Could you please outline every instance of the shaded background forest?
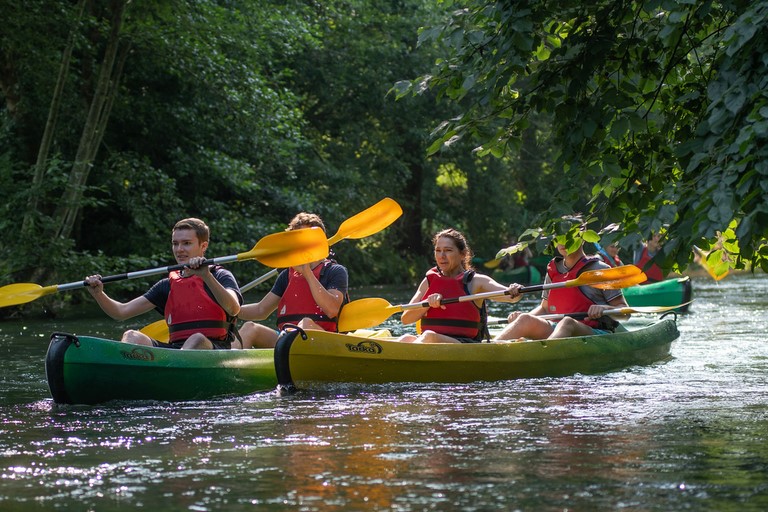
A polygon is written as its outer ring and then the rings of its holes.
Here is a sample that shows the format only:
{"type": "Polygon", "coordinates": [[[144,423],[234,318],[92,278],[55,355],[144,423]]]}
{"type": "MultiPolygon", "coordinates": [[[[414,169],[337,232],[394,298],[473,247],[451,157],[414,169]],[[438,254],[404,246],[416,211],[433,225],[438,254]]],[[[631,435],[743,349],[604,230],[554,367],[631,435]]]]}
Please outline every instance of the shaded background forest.
{"type": "MultiPolygon", "coordinates": [[[[0,275],[3,283],[29,280],[46,283],[76,280],[93,271],[108,274],[173,263],[169,248],[169,228],[182,216],[199,216],[212,227],[211,257],[245,251],[263,235],[284,229],[288,220],[299,211],[317,212],[325,219],[330,235],[344,219],[388,196],[403,206],[404,216],[379,236],[335,246],[338,259],[350,268],[353,285],[412,282],[428,265],[430,233],[450,225],[466,231],[478,255],[492,258],[513,233],[521,231],[546,198],[539,175],[529,170],[541,164],[533,146],[528,157],[511,159],[477,158],[465,147],[440,156],[427,157],[430,130],[452,113],[430,95],[396,100],[389,90],[395,82],[423,73],[436,58],[437,48],[416,48],[418,27],[445,14],[430,1],[290,2],[74,2],[41,0],[22,3],[2,1],[7,23],[3,33],[0,78],[4,99],[0,161],[2,241],[0,275]],[[47,158],[38,160],[46,119],[57,116],[47,158]],[[89,126],[89,112],[102,97],[103,128],[89,126]],[[60,76],[64,81],[58,106],[51,103],[60,76]],[[76,159],[89,155],[86,145],[94,148],[79,172],[76,159]],[[62,55],[70,49],[72,57],[66,70],[62,55]],[[99,87],[106,66],[108,87],[99,87]],[[42,172],[38,183],[32,181],[39,165],[42,172]],[[107,52],[115,51],[114,63],[109,64],[107,52]],[[73,182],[76,172],[88,175],[73,182]]],[[[264,271],[257,263],[242,263],[233,269],[243,282],[264,271]]],[[[145,283],[119,285],[127,295],[143,288],[145,283]]]]}
{"type": "MultiPolygon", "coordinates": [[[[537,238],[536,227],[560,214],[590,210],[602,226],[618,222],[631,246],[664,224],[671,227],[667,268],[690,262],[692,242],[707,248],[720,241],[742,267],[739,252],[758,265],[767,261],[768,169],[764,160],[768,105],[765,89],[765,60],[766,2],[609,2],[549,4],[536,0],[515,4],[414,0],[280,1],[0,0],[4,20],[0,37],[0,223],[0,285],[20,281],[48,284],[78,280],[90,273],[112,274],[170,264],[169,231],[176,220],[190,215],[205,219],[213,229],[209,257],[245,252],[263,235],[282,230],[295,213],[308,210],[322,215],[331,235],[343,220],[388,196],[398,201],[405,214],[380,235],[335,245],[338,259],[350,268],[351,285],[416,283],[430,262],[430,235],[448,225],[465,231],[478,257],[489,259],[519,235],[537,238]]],[[[232,269],[243,283],[267,271],[257,262],[245,262],[232,269]]],[[[112,289],[115,296],[131,297],[147,286],[130,280],[112,289]]],[[[62,294],[46,301],[77,300],[79,294],[62,294]]]]}

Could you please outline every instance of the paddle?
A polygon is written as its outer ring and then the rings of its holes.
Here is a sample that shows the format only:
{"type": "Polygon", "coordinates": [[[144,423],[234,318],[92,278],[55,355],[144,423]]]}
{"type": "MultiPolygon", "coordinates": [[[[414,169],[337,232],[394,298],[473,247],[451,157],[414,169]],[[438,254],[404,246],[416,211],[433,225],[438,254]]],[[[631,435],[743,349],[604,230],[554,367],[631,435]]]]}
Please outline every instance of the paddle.
{"type": "Polygon", "coordinates": [[[702,249],[694,245],[694,251],[698,256],[698,262],[701,267],[705,269],[708,274],[716,281],[721,280],[729,274],[729,266],[721,261],[719,265],[715,266],[709,262],[709,253],[705,253],[702,249]]]}
{"type": "MultiPolygon", "coordinates": [[[[208,259],[202,262],[206,265],[220,264],[251,259],[255,259],[266,265],[274,267],[285,267],[299,265],[324,258],[328,253],[328,243],[320,228],[280,232],[268,235],[257,242],[251,250],[239,254],[208,259]]],[[[0,290],[0,307],[24,304],[35,300],[43,296],[57,292],[71,290],[88,286],[85,280],[45,287],[32,283],[20,283],[3,286],[0,290]]],[[[144,277],[183,269],[186,265],[173,265],[115,275],[102,278],[103,283],[144,277]]]]}
{"type": "MultiPolygon", "coordinates": [[[[347,332],[372,327],[380,324],[396,313],[410,309],[430,307],[428,301],[394,306],[384,299],[378,298],[364,298],[346,304],[341,311],[338,326],[340,332],[347,332]]],[[[587,285],[607,289],[614,289],[623,288],[643,282],[646,278],[639,268],[633,265],[624,266],[584,272],[576,278],[568,281],[527,286],[520,288],[520,294],[565,287],[574,287],[587,285]]],[[[508,294],[508,290],[481,293],[459,297],[450,298],[442,300],[440,304],[446,304],[501,297],[508,294]]]]}
{"type": "MultiPolygon", "coordinates": [[[[380,232],[391,224],[402,215],[402,209],[396,201],[390,198],[385,198],[377,203],[342,222],[335,235],[327,240],[329,246],[345,239],[361,239],[380,232]]],[[[158,341],[166,341],[168,337],[168,330],[166,322],[164,318],[142,328],[141,332],[158,341]]],[[[276,268],[239,288],[242,294],[275,276],[280,271],[276,268]]]]}
{"type": "MultiPolygon", "coordinates": [[[[694,301],[689,301],[682,304],[671,306],[647,306],[625,307],[620,307],[604,310],[603,314],[607,316],[610,315],[625,315],[639,313],[660,313],[677,309],[682,308],[694,301]]],[[[550,314],[540,315],[539,318],[550,320],[558,320],[567,316],[575,318],[587,318],[588,312],[576,312],[578,313],[558,314],[550,314]]],[[[500,319],[488,319],[488,325],[501,325],[509,323],[508,319],[498,318],[500,319]]]]}
{"type": "MultiPolygon", "coordinates": [[[[335,235],[328,239],[328,245],[331,246],[344,239],[361,239],[380,232],[391,224],[402,215],[402,209],[396,201],[390,198],[385,198],[377,203],[342,222],[335,235]]],[[[276,268],[241,287],[240,292],[244,293],[264,282],[277,274],[280,271],[276,268]]]]}

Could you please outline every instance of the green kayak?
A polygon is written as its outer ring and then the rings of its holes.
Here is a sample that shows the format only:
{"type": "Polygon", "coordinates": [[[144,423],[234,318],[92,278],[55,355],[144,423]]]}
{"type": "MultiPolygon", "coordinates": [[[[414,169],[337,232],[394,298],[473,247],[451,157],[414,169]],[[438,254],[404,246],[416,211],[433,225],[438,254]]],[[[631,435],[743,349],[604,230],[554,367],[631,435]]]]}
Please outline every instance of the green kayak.
{"type": "MultiPolygon", "coordinates": [[[[691,301],[693,293],[691,281],[688,275],[680,278],[674,278],[654,283],[629,287],[624,290],[624,296],[629,306],[637,307],[640,306],[658,306],[663,307],[681,304],[685,304],[691,301]]],[[[685,305],[680,311],[687,311],[689,306],[685,305]]]]}
{"type": "Polygon", "coordinates": [[[364,384],[418,382],[461,383],[480,381],[497,381],[522,378],[567,376],[578,373],[589,374],[606,372],[636,365],[653,363],[668,358],[671,345],[679,336],[675,320],[669,318],[629,330],[621,326],[617,332],[609,334],[548,340],[533,340],[509,343],[443,344],[416,344],[399,342],[388,336],[362,338],[349,335],[319,331],[284,331],[279,337],[275,351],[275,363],[280,389],[288,390],[332,383],[359,383],[364,384]]]}
{"type": "Polygon", "coordinates": [[[538,284],[542,282],[542,276],[537,267],[529,264],[528,266],[518,267],[506,270],[496,269],[492,272],[491,277],[500,283],[509,284],[515,282],[524,285],[538,284]]]}
{"type": "Polygon", "coordinates": [[[53,333],[45,360],[46,375],[51,395],[56,403],[69,404],[94,404],[112,400],[140,400],[185,401],[246,394],[258,391],[274,389],[277,383],[272,349],[232,350],[181,350],[138,346],[100,338],[59,333],[53,333]]]}

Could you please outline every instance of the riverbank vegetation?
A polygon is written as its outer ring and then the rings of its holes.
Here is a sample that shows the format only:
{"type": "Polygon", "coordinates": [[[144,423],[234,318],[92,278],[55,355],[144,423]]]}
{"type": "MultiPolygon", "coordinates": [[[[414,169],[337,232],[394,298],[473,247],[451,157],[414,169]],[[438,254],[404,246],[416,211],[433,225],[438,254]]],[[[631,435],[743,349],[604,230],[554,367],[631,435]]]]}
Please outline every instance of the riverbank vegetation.
{"type": "MultiPolygon", "coordinates": [[[[76,280],[90,273],[112,274],[170,264],[169,230],[178,218],[197,215],[212,225],[211,257],[247,251],[262,236],[282,229],[298,210],[319,212],[331,233],[344,219],[389,196],[402,205],[404,216],[379,235],[333,246],[339,260],[349,267],[353,285],[414,283],[429,263],[431,233],[450,225],[466,231],[478,256],[489,258],[520,237],[541,252],[555,233],[573,239],[611,225],[618,228],[602,232],[605,242],[621,238],[628,248],[662,228],[668,232],[663,265],[679,269],[691,262],[693,244],[736,266],[768,266],[768,171],[767,2],[517,2],[509,3],[406,0],[250,1],[49,0],[0,1],[5,20],[0,37],[0,207],[0,284],[28,281],[46,284],[76,280]],[[561,223],[563,215],[581,211],[587,230],[561,223]]],[[[253,261],[232,268],[243,282],[267,271],[253,261]]],[[[137,294],[147,283],[127,281],[114,290],[116,296],[137,294]]],[[[58,294],[49,301],[75,300],[78,294],[58,294]]]]}

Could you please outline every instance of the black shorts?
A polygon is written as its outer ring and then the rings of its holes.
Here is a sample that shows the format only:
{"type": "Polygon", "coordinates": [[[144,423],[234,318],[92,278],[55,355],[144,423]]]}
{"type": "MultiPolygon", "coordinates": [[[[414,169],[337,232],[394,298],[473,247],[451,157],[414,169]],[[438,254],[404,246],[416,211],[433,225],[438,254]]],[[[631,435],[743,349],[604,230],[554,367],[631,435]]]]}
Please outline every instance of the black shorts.
{"type": "MultiPolygon", "coordinates": [[[[181,349],[183,345],[186,340],[170,342],[161,342],[152,338],[152,342],[154,347],[174,349],[181,349]]],[[[211,341],[214,350],[223,349],[230,350],[232,341],[228,339],[224,340],[213,340],[209,339],[211,341]]]]}
{"type": "Polygon", "coordinates": [[[463,343],[482,343],[482,340],[475,339],[466,337],[454,337],[458,342],[463,343]]]}

